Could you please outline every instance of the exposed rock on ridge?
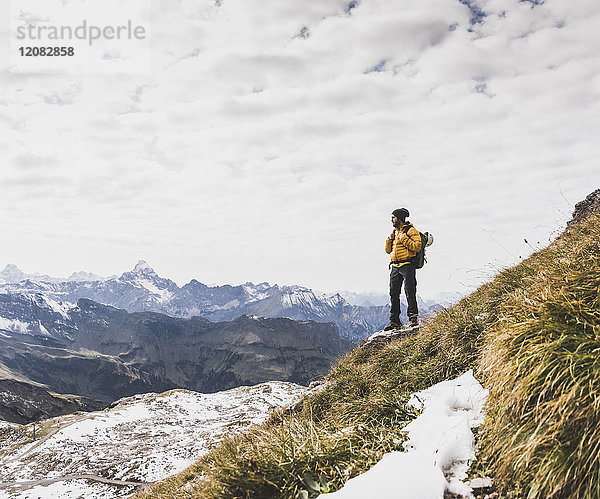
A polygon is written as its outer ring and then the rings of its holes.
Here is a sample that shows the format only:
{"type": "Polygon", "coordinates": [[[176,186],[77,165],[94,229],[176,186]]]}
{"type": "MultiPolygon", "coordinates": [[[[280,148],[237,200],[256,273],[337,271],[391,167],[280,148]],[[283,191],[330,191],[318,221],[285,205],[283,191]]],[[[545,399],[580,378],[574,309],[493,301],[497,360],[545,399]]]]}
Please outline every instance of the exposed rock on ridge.
{"type": "Polygon", "coordinates": [[[594,213],[600,213],[600,189],[597,189],[591,193],[583,200],[576,204],[571,220],[567,224],[569,227],[578,223],[584,220],[594,213]]]}

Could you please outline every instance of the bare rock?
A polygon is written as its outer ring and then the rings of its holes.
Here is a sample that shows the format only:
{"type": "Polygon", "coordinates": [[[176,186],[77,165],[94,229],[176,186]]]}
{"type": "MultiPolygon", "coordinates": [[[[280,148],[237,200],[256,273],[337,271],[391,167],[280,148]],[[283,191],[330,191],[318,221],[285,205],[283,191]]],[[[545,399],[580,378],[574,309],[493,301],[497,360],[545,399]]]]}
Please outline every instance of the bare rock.
{"type": "Polygon", "coordinates": [[[600,189],[597,189],[591,193],[582,201],[576,204],[571,220],[567,224],[569,227],[578,223],[579,223],[595,213],[600,213],[600,189]]]}

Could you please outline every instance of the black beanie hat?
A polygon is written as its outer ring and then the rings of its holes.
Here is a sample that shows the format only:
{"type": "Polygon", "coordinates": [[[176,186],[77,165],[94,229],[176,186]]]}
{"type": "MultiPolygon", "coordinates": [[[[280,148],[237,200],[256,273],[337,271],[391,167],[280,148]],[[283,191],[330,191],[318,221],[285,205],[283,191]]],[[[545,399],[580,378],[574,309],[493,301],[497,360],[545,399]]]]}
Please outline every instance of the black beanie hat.
{"type": "Polygon", "coordinates": [[[409,217],[409,211],[405,208],[401,208],[393,211],[392,213],[395,217],[399,219],[404,220],[408,217],[409,217]]]}

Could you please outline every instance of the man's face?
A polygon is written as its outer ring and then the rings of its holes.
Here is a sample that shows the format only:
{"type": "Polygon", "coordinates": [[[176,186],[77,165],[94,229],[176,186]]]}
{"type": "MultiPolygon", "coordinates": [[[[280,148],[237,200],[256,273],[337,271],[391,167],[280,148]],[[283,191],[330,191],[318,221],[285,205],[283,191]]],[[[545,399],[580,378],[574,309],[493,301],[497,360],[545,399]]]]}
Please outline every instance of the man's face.
{"type": "Polygon", "coordinates": [[[394,215],[391,216],[391,221],[394,227],[396,227],[399,221],[399,219],[394,215]]]}

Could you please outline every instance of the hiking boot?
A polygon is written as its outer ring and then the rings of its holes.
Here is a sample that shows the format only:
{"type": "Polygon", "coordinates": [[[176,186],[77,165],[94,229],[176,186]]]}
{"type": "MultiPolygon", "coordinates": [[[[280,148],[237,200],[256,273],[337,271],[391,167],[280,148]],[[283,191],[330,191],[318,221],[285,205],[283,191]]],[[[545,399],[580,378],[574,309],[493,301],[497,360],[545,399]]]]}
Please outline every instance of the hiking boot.
{"type": "Polygon", "coordinates": [[[383,330],[386,331],[402,328],[402,324],[398,322],[391,321],[387,326],[385,326],[383,330]]]}
{"type": "Polygon", "coordinates": [[[416,317],[411,317],[409,320],[409,326],[412,327],[417,327],[419,326],[419,322],[417,317],[415,316],[416,317]]]}

